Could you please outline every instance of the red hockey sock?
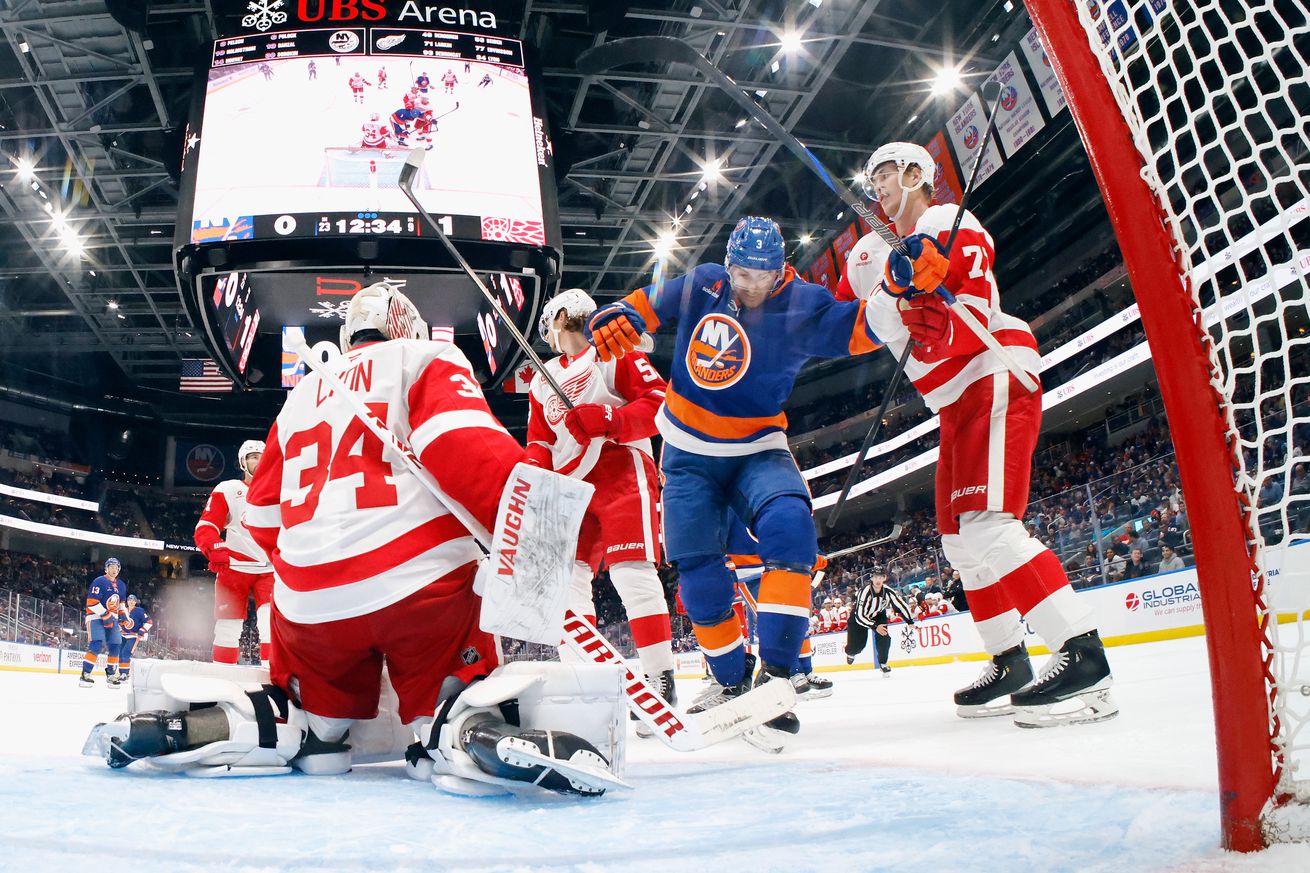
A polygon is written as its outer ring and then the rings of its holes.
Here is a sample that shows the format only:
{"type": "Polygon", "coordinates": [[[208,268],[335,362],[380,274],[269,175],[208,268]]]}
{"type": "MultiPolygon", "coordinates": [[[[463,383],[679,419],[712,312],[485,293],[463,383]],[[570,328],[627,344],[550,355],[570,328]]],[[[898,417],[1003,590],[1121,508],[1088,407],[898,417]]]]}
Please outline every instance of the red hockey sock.
{"type": "Polygon", "coordinates": [[[219,663],[236,664],[239,656],[239,649],[235,647],[214,646],[212,655],[214,663],[219,663]]]}

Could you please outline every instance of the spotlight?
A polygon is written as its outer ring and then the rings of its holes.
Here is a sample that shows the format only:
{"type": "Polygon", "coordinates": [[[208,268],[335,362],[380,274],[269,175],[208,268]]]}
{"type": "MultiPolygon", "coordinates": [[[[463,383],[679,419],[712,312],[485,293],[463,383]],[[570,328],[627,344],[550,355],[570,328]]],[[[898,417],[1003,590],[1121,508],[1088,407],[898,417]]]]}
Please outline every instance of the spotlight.
{"type": "Polygon", "coordinates": [[[802,45],[802,36],[800,32],[793,30],[787,30],[782,34],[780,42],[782,51],[789,55],[793,55],[801,49],[802,45]]]}
{"type": "Polygon", "coordinates": [[[27,183],[33,180],[35,169],[34,164],[28,159],[24,157],[19,157],[16,162],[16,170],[18,178],[21,182],[27,183]]]}
{"type": "Polygon", "coordinates": [[[701,166],[703,182],[715,182],[722,178],[722,174],[721,170],[722,164],[722,159],[706,160],[701,166]]]}
{"type": "Polygon", "coordinates": [[[961,83],[961,76],[959,68],[954,66],[946,66],[938,70],[935,74],[932,82],[931,93],[936,96],[942,96],[955,90],[961,83]]]}
{"type": "Polygon", "coordinates": [[[799,241],[802,246],[809,245],[812,240],[812,236],[808,233],[804,233],[799,237],[799,241]]]}

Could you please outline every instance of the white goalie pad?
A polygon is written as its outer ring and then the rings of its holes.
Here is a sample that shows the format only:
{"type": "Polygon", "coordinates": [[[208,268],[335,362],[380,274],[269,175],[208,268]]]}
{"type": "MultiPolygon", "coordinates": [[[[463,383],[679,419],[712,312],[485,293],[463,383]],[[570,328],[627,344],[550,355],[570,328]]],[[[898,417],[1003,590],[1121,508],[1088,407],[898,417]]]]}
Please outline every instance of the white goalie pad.
{"type": "MultiPolygon", "coordinates": [[[[190,661],[164,661],[144,659],[135,662],[128,695],[128,712],[160,710],[167,712],[189,711],[194,704],[215,703],[227,714],[231,738],[187,751],[145,759],[155,767],[200,776],[227,775],[276,775],[289,772],[292,760],[299,753],[307,731],[317,718],[288,702],[286,723],[276,724],[276,748],[259,748],[259,720],[248,692],[258,692],[272,681],[266,667],[242,666],[190,661]]],[[[352,764],[401,760],[415,733],[399,721],[397,698],[384,671],[378,717],[349,724],[349,753],[310,756],[294,765],[312,775],[346,772],[352,764]]],[[[89,739],[86,754],[96,754],[89,739]]]]}
{"type": "Polygon", "coordinates": [[[488,633],[551,645],[559,644],[580,526],[595,488],[591,484],[520,462],[512,471],[501,498],[489,556],[479,568],[475,589],[483,598],[479,626],[488,633]]]}
{"type": "MultiPolygon", "coordinates": [[[[502,666],[460,694],[442,724],[435,748],[430,749],[434,759],[430,779],[437,787],[456,794],[475,795],[514,793],[540,793],[544,791],[531,783],[498,778],[483,771],[459,745],[460,731],[470,720],[486,718],[505,721],[500,705],[516,699],[519,725],[524,728],[568,732],[587,740],[610,762],[607,776],[615,787],[624,787],[621,780],[625,767],[626,707],[619,670],[615,665],[567,664],[548,662],[516,662],[502,666]]],[[[431,725],[425,725],[420,738],[425,747],[430,744],[431,725]]]]}

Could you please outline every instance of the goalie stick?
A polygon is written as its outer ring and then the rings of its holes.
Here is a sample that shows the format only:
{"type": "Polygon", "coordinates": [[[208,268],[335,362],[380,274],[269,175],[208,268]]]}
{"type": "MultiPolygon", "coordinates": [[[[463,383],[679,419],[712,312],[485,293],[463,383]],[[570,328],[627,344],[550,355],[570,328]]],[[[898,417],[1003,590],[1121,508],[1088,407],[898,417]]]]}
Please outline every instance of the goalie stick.
{"type": "MultiPolygon", "coordinates": [[[[624,692],[632,712],[650,727],[663,743],[678,751],[694,751],[737,736],[787,711],[796,701],[791,683],[768,682],[739,697],[704,712],[692,715],[677,712],[639,675],[630,668],[622,656],[587,619],[569,610],[565,614],[563,637],[566,645],[583,658],[599,664],[614,663],[622,670],[624,692]]],[[[489,545],[477,534],[483,527],[457,503],[446,496],[429,471],[422,466],[410,447],[373,415],[358,395],[351,391],[303,340],[293,341],[292,348],[338,397],[349,406],[357,419],[387,447],[427,490],[452,512],[470,531],[484,548],[489,545]]]]}
{"type": "MultiPolygon", "coordinates": [[[[817,175],[825,185],[871,226],[878,235],[900,254],[908,254],[906,245],[896,232],[865,206],[861,198],[831,174],[806,146],[759,105],[730,78],[688,43],[672,37],[646,36],[619,39],[589,49],[579,56],[576,65],[581,72],[596,75],[620,65],[647,62],[679,63],[694,67],[719,88],[817,175]]],[[[959,318],[1004,364],[1029,393],[1037,392],[1039,386],[1018,364],[973,314],[943,286],[935,290],[959,318]]],[[[979,149],[980,156],[986,145],[979,149]]]]}
{"type": "Polygon", "coordinates": [[[399,173],[399,187],[415,208],[423,220],[459,266],[474,283],[516,342],[529,358],[539,374],[543,377],[567,409],[572,410],[575,406],[503,308],[500,302],[471,267],[428,210],[421,205],[414,191],[414,184],[427,152],[422,147],[411,150],[399,173]]]}
{"type": "MultiPolygon", "coordinates": [[[[826,520],[826,525],[830,530],[834,527],[841,514],[866,460],[866,456],[879,432],[883,417],[904,373],[914,343],[910,340],[901,354],[876,418],[862,443],[852,467],[845,480],[838,499],[826,520]]],[[[1003,91],[997,83],[987,83],[995,86],[995,96],[991,101],[991,107],[970,175],[961,196],[960,203],[945,246],[948,257],[959,230],[967,203],[974,189],[984,154],[992,137],[1003,91]]],[[[1006,365],[1030,393],[1035,392],[1039,386],[1030,376],[1007,361],[1006,365]]],[[[972,315],[965,306],[952,306],[953,313],[972,315]]]]}

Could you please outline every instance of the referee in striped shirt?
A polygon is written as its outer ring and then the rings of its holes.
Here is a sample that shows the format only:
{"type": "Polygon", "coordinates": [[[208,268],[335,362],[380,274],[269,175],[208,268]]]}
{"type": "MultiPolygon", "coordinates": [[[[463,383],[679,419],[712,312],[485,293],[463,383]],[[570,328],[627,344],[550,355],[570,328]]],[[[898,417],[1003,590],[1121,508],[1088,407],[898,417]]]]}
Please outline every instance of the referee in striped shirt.
{"type": "Polygon", "coordinates": [[[887,626],[893,609],[910,625],[916,624],[910,609],[899,594],[886,585],[887,575],[880,567],[872,571],[870,582],[860,589],[847,629],[847,637],[845,648],[847,664],[852,664],[855,658],[867,645],[869,630],[874,631],[875,655],[875,666],[885,674],[890,672],[888,661],[891,639],[887,626]]]}

